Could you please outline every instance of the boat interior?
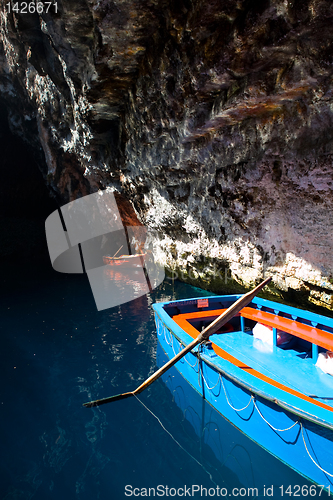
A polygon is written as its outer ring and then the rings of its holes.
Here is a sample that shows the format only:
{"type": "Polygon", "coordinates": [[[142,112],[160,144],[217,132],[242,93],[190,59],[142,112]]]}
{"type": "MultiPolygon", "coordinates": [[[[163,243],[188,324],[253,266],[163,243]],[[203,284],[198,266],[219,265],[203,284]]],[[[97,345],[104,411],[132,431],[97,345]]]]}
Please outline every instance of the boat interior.
{"type": "MultiPolygon", "coordinates": [[[[325,372],[316,365],[319,353],[333,350],[333,319],[322,316],[306,311],[255,297],[253,301],[219,331],[210,337],[211,347],[215,355],[225,357],[224,353],[228,353],[229,357],[237,360],[241,368],[254,371],[285,386],[333,408],[333,376],[325,372]],[[253,330],[257,322],[272,328],[272,337],[270,343],[258,338],[253,335],[253,330]],[[279,330],[288,333],[289,341],[282,345],[278,345],[277,334],[279,330]]],[[[194,299],[166,304],[164,308],[169,315],[184,331],[194,338],[240,296],[225,296],[223,297],[210,297],[204,301],[200,299],[194,299]]]]}

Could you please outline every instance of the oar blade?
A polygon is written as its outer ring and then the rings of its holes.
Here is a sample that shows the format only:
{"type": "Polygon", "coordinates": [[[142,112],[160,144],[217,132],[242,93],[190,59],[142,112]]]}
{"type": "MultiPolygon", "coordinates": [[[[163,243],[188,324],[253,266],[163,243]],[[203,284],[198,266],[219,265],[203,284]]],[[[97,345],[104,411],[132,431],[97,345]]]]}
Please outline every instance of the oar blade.
{"type": "Polygon", "coordinates": [[[120,394],[105,398],[89,402],[83,404],[84,407],[90,408],[102,405],[111,402],[119,401],[119,400],[128,398],[129,397],[134,396],[134,392],[128,392],[126,393],[120,394]]]}

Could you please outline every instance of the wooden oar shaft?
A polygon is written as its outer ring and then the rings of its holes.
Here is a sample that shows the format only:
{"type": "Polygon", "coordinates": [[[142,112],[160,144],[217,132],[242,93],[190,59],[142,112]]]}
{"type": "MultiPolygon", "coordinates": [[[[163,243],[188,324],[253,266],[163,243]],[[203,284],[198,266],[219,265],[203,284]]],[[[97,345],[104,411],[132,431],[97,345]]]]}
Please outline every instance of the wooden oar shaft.
{"type": "Polygon", "coordinates": [[[153,374],[132,393],[137,395],[141,392],[158,378],[162,375],[178,361],[199,344],[208,339],[210,335],[214,334],[217,330],[231,319],[244,307],[250,303],[255,296],[267,283],[271,281],[271,278],[268,278],[253,290],[244,295],[240,298],[230,307],[209,325],[189,344],[187,346],[153,374]]]}
{"type": "Polygon", "coordinates": [[[115,401],[139,394],[155,381],[177,362],[195,347],[206,340],[233,317],[244,307],[248,305],[255,296],[260,292],[262,288],[270,282],[272,278],[268,278],[259,285],[257,287],[240,298],[217,318],[207,327],[189,344],[175,356],[155,372],[138,387],[133,392],[129,392],[107,398],[86,403],[82,406],[89,407],[98,406],[113,401],[115,401]]]}
{"type": "Polygon", "coordinates": [[[266,279],[255,288],[241,297],[231,306],[202,331],[201,334],[204,338],[203,340],[208,340],[209,336],[213,334],[222,326],[235,316],[242,308],[246,307],[259,292],[270,282],[272,278],[270,277],[266,279]]]}
{"type": "Polygon", "coordinates": [[[152,383],[156,380],[162,375],[178,361],[182,358],[195,347],[202,342],[201,334],[189,344],[175,356],[170,360],[162,367],[155,372],[143,383],[132,393],[134,394],[139,394],[152,383]]]}

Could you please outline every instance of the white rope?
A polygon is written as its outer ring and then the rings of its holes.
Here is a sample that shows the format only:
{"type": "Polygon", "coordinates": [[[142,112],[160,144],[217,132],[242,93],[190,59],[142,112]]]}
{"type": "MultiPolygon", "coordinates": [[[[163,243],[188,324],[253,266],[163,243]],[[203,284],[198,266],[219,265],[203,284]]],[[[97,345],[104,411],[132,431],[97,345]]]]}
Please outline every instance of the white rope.
{"type": "Polygon", "coordinates": [[[314,460],[309,451],[306,444],[304,435],[303,430],[303,425],[300,421],[301,431],[302,437],[304,445],[306,449],[308,455],[314,464],[323,472],[331,477],[333,477],[333,474],[330,473],[325,470],[314,460]]]}
{"type": "Polygon", "coordinates": [[[220,380],[220,373],[218,379],[216,383],[213,387],[209,387],[209,386],[204,376],[203,370],[204,369],[200,368],[202,378],[203,378],[205,384],[209,390],[213,390],[216,387],[220,380]]]}
{"type": "Polygon", "coordinates": [[[244,407],[240,409],[235,408],[230,402],[227,395],[223,380],[223,378],[220,374],[221,378],[222,387],[223,387],[227,402],[230,407],[234,410],[238,412],[242,411],[249,407],[250,404],[252,400],[254,400],[253,396],[252,394],[248,404],[244,407]]]}
{"type": "MultiPolygon", "coordinates": [[[[182,350],[182,344],[173,337],[172,340],[172,350],[175,356],[181,352],[182,350]],[[177,348],[179,349],[177,353],[175,350],[174,345],[174,339],[177,343],[177,348]]],[[[180,363],[182,360],[181,358],[180,363]]]]}
{"type": "Polygon", "coordinates": [[[276,428],[269,423],[264,417],[260,411],[257,405],[255,399],[254,401],[254,405],[257,410],[259,414],[266,423],[275,431],[277,431],[282,432],[287,431],[291,429],[300,422],[298,421],[294,422],[294,424],[289,427],[284,429],[280,429],[276,428]]]}
{"type": "MultiPolygon", "coordinates": [[[[183,351],[181,342],[178,341],[178,346],[179,350],[177,354],[175,351],[173,341],[174,337],[172,337],[172,341],[171,345],[173,352],[175,356],[180,352],[183,351]]],[[[198,359],[196,356],[196,360],[194,365],[193,365],[186,359],[186,355],[181,359],[185,360],[185,361],[191,368],[195,368],[198,363],[198,359]]],[[[182,362],[182,360],[179,361],[182,362]]]]}
{"type": "Polygon", "coordinates": [[[186,362],[190,367],[195,368],[197,366],[198,362],[198,358],[196,358],[196,361],[194,365],[191,364],[186,358],[186,356],[184,356],[184,358],[186,362]]]}
{"type": "Polygon", "coordinates": [[[166,334],[167,331],[169,331],[165,326],[164,329],[164,338],[166,342],[169,346],[173,344],[173,335],[170,331],[170,337],[171,341],[169,342],[168,342],[166,334]]]}
{"type": "Polygon", "coordinates": [[[196,357],[196,360],[194,365],[191,364],[186,358],[187,354],[186,356],[185,354],[184,359],[189,366],[193,368],[195,368],[197,365],[199,361],[198,357],[196,357]]]}
{"type": "Polygon", "coordinates": [[[300,425],[303,442],[307,453],[309,457],[316,466],[324,473],[330,476],[331,477],[333,477],[333,474],[330,473],[321,467],[314,459],[311,455],[306,444],[306,443],[304,435],[303,425],[301,421],[298,421],[294,422],[294,424],[289,427],[284,429],[280,429],[276,428],[269,423],[262,414],[259,409],[253,396],[251,396],[251,399],[248,405],[242,409],[237,409],[232,406],[228,400],[228,399],[223,382],[223,378],[220,374],[223,388],[226,396],[227,402],[235,411],[242,411],[242,410],[247,408],[252,400],[256,409],[261,417],[267,424],[267,425],[275,431],[282,432],[284,432],[290,430],[298,424],[300,425]]]}
{"type": "Polygon", "coordinates": [[[164,326],[159,320],[157,323],[157,335],[161,337],[163,333],[164,327],[164,326]]]}
{"type": "MultiPolygon", "coordinates": [[[[172,337],[171,347],[175,357],[181,350],[181,348],[178,352],[178,353],[175,352],[174,345],[174,338],[172,335],[171,339],[172,337]]],[[[181,343],[178,343],[178,348],[180,344],[181,343]]]]}

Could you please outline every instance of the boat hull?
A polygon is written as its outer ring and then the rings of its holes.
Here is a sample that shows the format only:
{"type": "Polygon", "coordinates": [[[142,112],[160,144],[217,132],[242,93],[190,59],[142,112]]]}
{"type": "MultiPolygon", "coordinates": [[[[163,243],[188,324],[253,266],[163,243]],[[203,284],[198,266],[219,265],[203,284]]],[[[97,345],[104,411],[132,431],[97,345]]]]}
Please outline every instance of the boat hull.
{"type": "MultiPolygon", "coordinates": [[[[238,378],[232,370],[228,371],[228,362],[225,362],[224,368],[216,365],[216,354],[210,346],[200,346],[176,363],[176,368],[191,386],[224,417],[241,431],[263,448],[302,475],[312,481],[324,487],[328,492],[333,489],[333,478],[329,474],[333,474],[333,432],[331,428],[316,422],[312,417],[308,419],[303,412],[295,408],[291,411],[283,407],[283,402],[270,398],[252,384],[238,378]]],[[[187,343],[165,323],[155,309],[155,318],[157,329],[158,340],[168,358],[174,357],[187,343]]]]}
{"type": "MultiPolygon", "coordinates": [[[[251,498],[258,498],[264,496],[266,491],[274,492],[276,497],[290,486],[302,484],[305,490],[310,487],[311,483],[300,477],[297,473],[267,452],[234,426],[209,404],[190,385],[174,366],[162,375],[162,379],[170,393],[173,401],[181,411],[181,416],[177,415],[181,420],[180,424],[183,428],[185,419],[193,427],[193,437],[197,442],[200,453],[200,460],[206,468],[207,464],[215,482],[226,485],[226,481],[233,488],[238,486],[238,491],[242,488],[251,493],[251,498]]],[[[158,341],[156,355],[157,365],[160,369],[168,360],[164,350],[158,341]]],[[[177,409],[171,409],[176,413],[177,409]]]]}
{"type": "Polygon", "coordinates": [[[146,258],[146,254],[135,254],[133,255],[129,255],[117,257],[103,256],[103,262],[105,265],[123,269],[134,268],[142,268],[146,258]]]}

